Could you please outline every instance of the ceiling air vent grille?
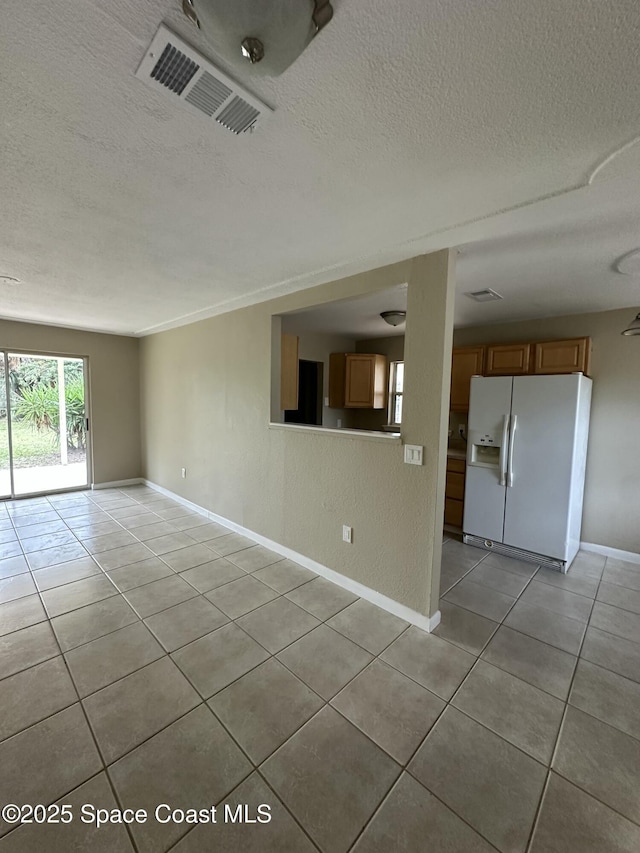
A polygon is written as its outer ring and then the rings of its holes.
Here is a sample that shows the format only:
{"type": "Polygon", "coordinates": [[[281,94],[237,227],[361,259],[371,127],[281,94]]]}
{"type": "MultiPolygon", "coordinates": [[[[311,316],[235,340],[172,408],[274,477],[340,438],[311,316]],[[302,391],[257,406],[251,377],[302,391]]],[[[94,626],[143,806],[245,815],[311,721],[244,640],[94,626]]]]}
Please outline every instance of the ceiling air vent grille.
{"type": "Polygon", "coordinates": [[[499,300],[503,299],[503,297],[492,289],[485,289],[477,291],[464,293],[466,296],[478,302],[485,302],[499,300]]]}
{"type": "Polygon", "coordinates": [[[170,92],[177,96],[189,110],[211,118],[237,135],[251,131],[274,111],[244,89],[163,25],[158,30],[136,72],[136,76],[158,91],[170,92]]]}
{"type": "Polygon", "coordinates": [[[171,44],[167,43],[161,55],[151,73],[151,77],[173,92],[180,95],[199,68],[198,64],[186,56],[171,44]]]}

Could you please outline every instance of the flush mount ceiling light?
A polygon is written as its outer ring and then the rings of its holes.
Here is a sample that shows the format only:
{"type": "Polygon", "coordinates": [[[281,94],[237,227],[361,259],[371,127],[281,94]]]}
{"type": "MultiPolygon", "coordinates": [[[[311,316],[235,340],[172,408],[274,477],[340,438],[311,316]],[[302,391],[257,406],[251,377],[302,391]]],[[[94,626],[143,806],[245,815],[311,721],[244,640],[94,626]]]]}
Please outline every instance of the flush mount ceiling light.
{"type": "Polygon", "coordinates": [[[183,12],[199,28],[216,53],[231,63],[249,62],[259,74],[274,76],[283,72],[304,50],[314,37],[333,17],[333,8],[328,0],[225,0],[183,0],[183,12]]]}
{"type": "Polygon", "coordinates": [[[640,275],[640,249],[634,249],[619,258],[614,265],[614,269],[621,274],[630,275],[640,275]]]}
{"type": "Polygon", "coordinates": [[[488,289],[481,290],[473,292],[468,292],[464,294],[468,297],[478,302],[486,302],[504,299],[502,296],[493,290],[488,288],[488,289]]]}
{"type": "Polygon", "coordinates": [[[625,336],[640,336],[640,313],[638,313],[635,318],[625,330],[621,334],[625,336]]]}
{"type": "Polygon", "coordinates": [[[383,320],[388,324],[395,327],[405,322],[406,318],[406,311],[383,311],[380,315],[383,320]]]}

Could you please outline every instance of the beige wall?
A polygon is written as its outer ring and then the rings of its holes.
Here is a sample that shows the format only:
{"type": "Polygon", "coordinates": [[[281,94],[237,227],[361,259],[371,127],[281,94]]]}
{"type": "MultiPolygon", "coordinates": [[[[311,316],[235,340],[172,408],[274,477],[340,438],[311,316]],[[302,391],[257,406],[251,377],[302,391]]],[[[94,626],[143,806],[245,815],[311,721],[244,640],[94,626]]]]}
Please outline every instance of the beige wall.
{"type": "Polygon", "coordinates": [[[23,350],[46,354],[89,357],[89,373],[91,433],[93,460],[93,482],[97,484],[139,477],[141,473],[140,444],[139,357],[139,340],[134,338],[81,331],[43,325],[14,322],[0,319],[0,349],[23,350]]]}
{"type": "MultiPolygon", "coordinates": [[[[404,335],[364,340],[356,342],[356,351],[362,353],[373,353],[386,355],[388,362],[403,360],[404,356],[404,335]]],[[[388,407],[384,409],[378,410],[369,409],[365,410],[354,410],[353,415],[354,429],[380,430],[389,422],[388,407]]]]}
{"type": "Polygon", "coordinates": [[[364,584],[421,613],[430,615],[437,610],[440,560],[453,301],[452,262],[448,250],[318,287],[146,338],[141,341],[143,452],[145,477],[194,502],[364,584]],[[271,333],[272,315],[387,288],[408,281],[406,412],[403,434],[409,443],[426,445],[424,467],[404,465],[402,444],[396,440],[269,426],[271,333]],[[353,526],[353,545],[341,542],[342,524],[353,526]],[[180,468],[187,468],[187,480],[181,479],[180,468]]]}
{"type": "Polygon", "coordinates": [[[579,315],[455,330],[454,345],[461,346],[493,342],[511,342],[590,336],[593,344],[591,367],[593,391],[583,516],[582,541],[638,553],[640,549],[640,527],[638,523],[640,503],[640,339],[620,335],[633,316],[634,310],[626,309],[600,313],[579,315]]]}

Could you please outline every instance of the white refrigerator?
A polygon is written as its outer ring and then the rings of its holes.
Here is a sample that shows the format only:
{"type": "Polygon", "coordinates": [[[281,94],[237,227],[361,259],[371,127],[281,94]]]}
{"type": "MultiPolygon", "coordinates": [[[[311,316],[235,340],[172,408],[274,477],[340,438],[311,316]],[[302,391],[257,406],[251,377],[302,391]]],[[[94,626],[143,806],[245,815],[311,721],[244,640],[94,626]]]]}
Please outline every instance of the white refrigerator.
{"type": "Polygon", "coordinates": [[[466,543],[521,559],[531,560],[566,572],[579,549],[592,382],[581,373],[563,375],[472,377],[467,433],[467,459],[463,524],[463,538],[466,543]]]}

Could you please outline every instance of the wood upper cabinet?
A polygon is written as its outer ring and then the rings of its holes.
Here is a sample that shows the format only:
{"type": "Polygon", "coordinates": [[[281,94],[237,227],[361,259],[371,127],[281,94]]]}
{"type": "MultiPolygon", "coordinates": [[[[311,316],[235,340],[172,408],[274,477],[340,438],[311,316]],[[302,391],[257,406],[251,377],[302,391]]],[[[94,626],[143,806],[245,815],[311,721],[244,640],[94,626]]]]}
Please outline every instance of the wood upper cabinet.
{"type": "Polygon", "coordinates": [[[281,402],[281,410],[298,410],[298,373],[299,369],[298,358],[298,346],[299,340],[297,336],[289,334],[281,334],[281,380],[280,384],[281,402]]]}
{"type": "Polygon", "coordinates": [[[452,359],[450,407],[452,411],[469,411],[470,382],[472,375],[482,375],[484,367],[485,347],[461,347],[453,349],[452,359]]]}
{"type": "Polygon", "coordinates": [[[577,372],[582,372],[588,376],[590,368],[591,339],[587,337],[573,339],[548,341],[535,343],[534,347],[533,374],[561,374],[577,372]]]}
{"type": "Polygon", "coordinates": [[[486,349],[486,358],[484,372],[485,376],[520,375],[530,373],[531,343],[519,343],[511,344],[489,345],[486,349]]]}
{"type": "Polygon", "coordinates": [[[357,408],[382,409],[386,406],[388,383],[387,359],[384,355],[359,353],[331,353],[330,358],[329,397],[329,406],[333,408],[357,408]]]}

